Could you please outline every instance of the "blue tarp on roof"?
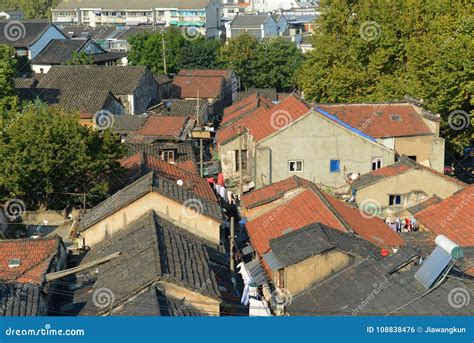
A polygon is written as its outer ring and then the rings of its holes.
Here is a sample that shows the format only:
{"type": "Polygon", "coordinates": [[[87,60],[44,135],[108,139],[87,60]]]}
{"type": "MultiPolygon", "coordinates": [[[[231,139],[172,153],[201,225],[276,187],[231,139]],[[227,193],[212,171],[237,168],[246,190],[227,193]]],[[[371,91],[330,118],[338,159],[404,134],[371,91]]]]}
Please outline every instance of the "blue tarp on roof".
{"type": "Polygon", "coordinates": [[[320,108],[316,108],[316,110],[320,113],[333,120],[342,125],[346,128],[355,133],[373,142],[377,142],[376,139],[366,134],[344,122],[335,116],[328,113],[320,108]]]}

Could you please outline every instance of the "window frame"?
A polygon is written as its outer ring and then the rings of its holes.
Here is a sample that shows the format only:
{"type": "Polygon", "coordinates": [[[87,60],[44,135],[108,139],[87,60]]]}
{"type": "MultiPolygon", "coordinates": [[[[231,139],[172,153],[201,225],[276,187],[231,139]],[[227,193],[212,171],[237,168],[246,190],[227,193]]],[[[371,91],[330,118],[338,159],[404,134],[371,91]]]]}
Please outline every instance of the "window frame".
{"type": "Polygon", "coordinates": [[[304,172],[304,160],[300,159],[296,160],[288,160],[288,172],[291,173],[300,173],[304,172]],[[296,167],[294,171],[290,170],[291,163],[295,163],[295,166],[297,167],[298,163],[301,163],[301,170],[297,170],[298,168],[297,169],[296,167]]]}

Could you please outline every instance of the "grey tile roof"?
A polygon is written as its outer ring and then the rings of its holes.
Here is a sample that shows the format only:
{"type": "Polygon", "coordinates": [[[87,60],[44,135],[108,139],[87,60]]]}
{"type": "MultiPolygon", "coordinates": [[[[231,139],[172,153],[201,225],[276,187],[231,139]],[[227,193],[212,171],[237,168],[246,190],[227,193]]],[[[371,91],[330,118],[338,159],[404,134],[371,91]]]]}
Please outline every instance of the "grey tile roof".
{"type": "Polygon", "coordinates": [[[39,312],[40,300],[40,286],[31,284],[9,283],[0,283],[0,316],[32,316],[43,315],[39,312]]]}
{"type": "Polygon", "coordinates": [[[66,111],[74,112],[78,112],[82,114],[92,115],[105,108],[110,101],[115,101],[119,102],[111,92],[106,90],[82,90],[79,92],[74,89],[70,89],[66,88],[62,89],[54,89],[35,88],[31,89],[24,89],[20,91],[20,97],[25,100],[34,100],[38,98],[42,101],[50,105],[58,105],[66,111]]]}
{"type": "Polygon", "coordinates": [[[140,0],[128,1],[106,0],[69,0],[63,1],[55,8],[55,10],[83,8],[101,8],[111,10],[121,10],[125,9],[132,10],[145,10],[155,8],[167,8],[190,9],[198,9],[207,7],[209,0],[181,0],[177,1],[173,0],[140,0]]]}
{"type": "MultiPolygon", "coordinates": [[[[164,115],[177,116],[192,116],[196,114],[197,104],[197,100],[168,99],[161,101],[165,104],[164,108],[160,113],[164,115]]],[[[208,107],[208,103],[204,101],[200,101],[199,108],[199,114],[206,113],[208,107]]]]}
{"type": "Polygon", "coordinates": [[[18,89],[28,89],[33,88],[37,85],[38,81],[34,78],[16,78],[14,79],[15,87],[18,89]]]}
{"type": "Polygon", "coordinates": [[[94,40],[94,41],[98,41],[107,38],[110,34],[116,30],[116,25],[108,26],[103,25],[99,25],[93,28],[89,26],[77,25],[70,26],[66,25],[62,25],[58,24],[57,27],[67,36],[71,38],[90,38],[94,40]]]}
{"type": "Polygon", "coordinates": [[[161,85],[166,83],[170,83],[172,82],[172,78],[169,77],[169,76],[162,74],[158,75],[154,75],[155,81],[156,79],[157,84],[161,85]]]}
{"type": "Polygon", "coordinates": [[[77,52],[86,44],[87,40],[71,39],[52,39],[48,44],[35,58],[31,60],[31,64],[64,64],[72,58],[74,52],[77,52]]]}
{"type": "Polygon", "coordinates": [[[304,228],[290,232],[270,241],[270,246],[272,251],[284,267],[298,263],[308,258],[322,253],[331,249],[337,249],[358,257],[364,257],[371,256],[375,259],[380,259],[379,255],[380,248],[351,233],[345,233],[338,230],[319,223],[314,223],[304,228]]]}
{"type": "Polygon", "coordinates": [[[187,200],[192,199],[197,199],[202,205],[202,214],[220,221],[223,220],[222,210],[217,202],[213,202],[205,199],[200,198],[193,192],[189,191],[173,182],[152,172],[150,172],[124,188],[120,190],[98,205],[90,210],[86,214],[81,220],[79,224],[79,232],[83,231],[106,217],[131,203],[145,195],[151,192],[156,192],[166,197],[179,203],[183,203],[187,200]]]}
{"type": "Polygon", "coordinates": [[[176,162],[180,163],[186,161],[191,161],[196,163],[196,159],[193,146],[188,142],[180,142],[176,143],[172,142],[168,142],[164,143],[142,144],[136,144],[126,143],[127,153],[126,151],[127,156],[132,156],[139,152],[143,152],[150,156],[161,158],[160,154],[164,150],[168,150],[172,149],[177,150],[177,156],[175,156],[176,162]]]}
{"type": "Polygon", "coordinates": [[[259,88],[250,88],[248,91],[244,92],[238,92],[236,101],[233,103],[236,103],[243,100],[247,98],[253,94],[258,94],[264,96],[268,99],[272,101],[278,101],[278,96],[277,92],[275,88],[267,88],[263,89],[259,88]]]}
{"type": "Polygon", "coordinates": [[[117,116],[114,121],[112,129],[115,132],[119,134],[128,134],[139,130],[144,124],[147,117],[146,115],[124,115],[122,116],[117,116]]]}
{"type": "Polygon", "coordinates": [[[433,196],[415,205],[408,208],[407,209],[408,212],[413,215],[435,204],[440,203],[443,199],[438,196],[435,193],[433,196]]]}
{"type": "Polygon", "coordinates": [[[93,247],[82,262],[87,263],[120,251],[120,256],[103,264],[98,267],[95,288],[108,288],[113,292],[115,299],[115,304],[118,305],[146,287],[158,281],[169,282],[215,299],[220,300],[221,296],[215,274],[210,265],[210,258],[207,250],[212,248],[190,233],[157,216],[152,210],[143,216],[112,236],[93,247]]]}
{"type": "Polygon", "coordinates": [[[111,315],[124,316],[207,316],[207,314],[191,307],[189,303],[182,299],[178,299],[167,296],[159,290],[157,286],[153,285],[135,297],[127,301],[119,307],[111,311],[111,315]]]}
{"type": "MultiPolygon", "coordinates": [[[[11,23],[15,22],[4,21],[0,21],[0,44],[4,44],[12,46],[19,48],[26,48],[30,46],[36,42],[49,28],[52,24],[48,21],[42,20],[32,20],[30,21],[22,21],[21,23],[24,27],[24,29],[20,27],[18,32],[23,34],[20,39],[12,41],[7,39],[7,35],[3,34],[9,29],[15,28],[11,23]]],[[[13,32],[12,33],[13,37],[17,38],[13,32]]],[[[18,28],[18,25],[15,26],[18,28]]]]}
{"type": "Polygon", "coordinates": [[[117,95],[121,95],[132,94],[139,85],[142,78],[149,72],[146,67],[136,66],[96,66],[84,65],[68,66],[58,65],[51,68],[48,73],[43,76],[38,85],[38,88],[57,89],[66,89],[71,88],[77,90],[107,90],[117,95]]]}
{"type": "Polygon", "coordinates": [[[264,24],[270,19],[274,20],[273,19],[270,14],[250,14],[246,15],[239,15],[235,16],[231,23],[230,22],[231,28],[259,28],[264,24]]]}
{"type": "Polygon", "coordinates": [[[382,262],[368,258],[343,270],[339,273],[325,280],[306,291],[294,296],[292,302],[288,308],[289,314],[294,316],[323,315],[385,315],[389,314],[396,315],[471,315],[474,310],[474,303],[470,302],[467,306],[459,308],[452,307],[448,302],[449,292],[456,288],[462,288],[473,294],[474,290],[473,284],[468,279],[464,282],[448,277],[438,288],[434,288],[430,293],[426,294],[426,290],[413,276],[417,268],[410,265],[410,269],[389,274],[382,262]]]}

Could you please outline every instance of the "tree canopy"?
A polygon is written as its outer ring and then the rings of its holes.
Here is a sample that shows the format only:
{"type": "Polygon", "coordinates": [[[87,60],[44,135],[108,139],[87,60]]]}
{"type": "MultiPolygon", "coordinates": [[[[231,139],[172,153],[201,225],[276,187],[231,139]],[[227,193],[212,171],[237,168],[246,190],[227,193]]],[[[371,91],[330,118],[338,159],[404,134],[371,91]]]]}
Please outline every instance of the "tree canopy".
{"type": "Polygon", "coordinates": [[[50,16],[50,9],[58,5],[61,0],[3,0],[0,6],[0,10],[21,10],[25,15],[27,19],[41,18],[45,18],[50,16]]]}
{"type": "Polygon", "coordinates": [[[4,45],[0,45],[0,121],[6,120],[10,113],[16,111],[19,104],[19,100],[17,96],[17,93],[14,82],[14,78],[18,70],[18,61],[15,57],[15,52],[14,48],[4,45]]]}
{"type": "Polygon", "coordinates": [[[92,65],[94,62],[94,58],[90,55],[89,55],[84,52],[73,52],[72,58],[65,63],[68,65],[92,65]]]}
{"type": "Polygon", "coordinates": [[[320,5],[322,14],[316,23],[313,41],[314,50],[308,54],[297,79],[306,97],[319,102],[379,102],[400,100],[407,94],[423,100],[427,110],[442,115],[442,135],[446,138],[450,149],[458,151],[474,140],[472,125],[460,130],[453,130],[449,124],[453,111],[460,111],[466,122],[472,121],[474,102],[472,96],[474,85],[473,77],[474,45],[472,38],[474,24],[472,15],[474,7],[470,1],[433,0],[427,1],[409,0],[401,1],[379,0],[322,0],[320,5]]]}
{"type": "Polygon", "coordinates": [[[78,116],[64,113],[58,108],[48,106],[39,102],[35,102],[27,107],[2,126],[0,138],[0,184],[7,190],[7,194],[3,194],[4,198],[19,198],[32,208],[62,208],[80,202],[81,196],[72,196],[65,193],[87,192],[89,201],[94,202],[101,200],[107,194],[109,175],[120,173],[120,164],[116,161],[124,155],[123,147],[118,137],[107,131],[101,133],[80,125],[78,116]]]}

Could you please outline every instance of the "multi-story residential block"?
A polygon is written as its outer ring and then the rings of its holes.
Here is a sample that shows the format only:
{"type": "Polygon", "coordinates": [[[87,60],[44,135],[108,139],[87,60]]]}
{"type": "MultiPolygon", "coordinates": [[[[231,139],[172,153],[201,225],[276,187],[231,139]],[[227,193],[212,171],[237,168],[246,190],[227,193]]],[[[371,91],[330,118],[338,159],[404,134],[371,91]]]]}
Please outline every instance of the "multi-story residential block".
{"type": "Polygon", "coordinates": [[[122,1],[98,0],[69,0],[61,3],[51,11],[53,23],[87,25],[94,27],[99,25],[154,26],[162,26],[195,27],[199,33],[208,37],[215,37],[219,36],[221,12],[220,5],[216,0],[185,0],[181,1],[159,0],[122,1]]]}

